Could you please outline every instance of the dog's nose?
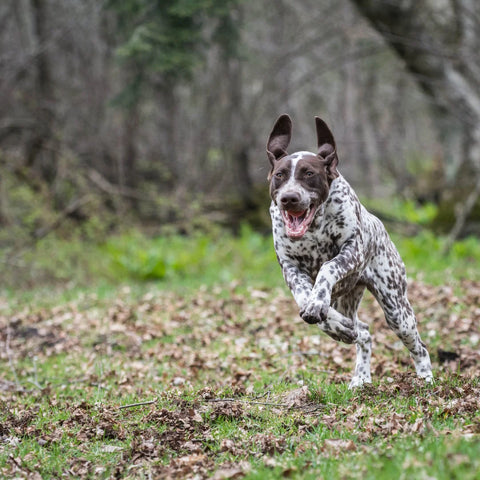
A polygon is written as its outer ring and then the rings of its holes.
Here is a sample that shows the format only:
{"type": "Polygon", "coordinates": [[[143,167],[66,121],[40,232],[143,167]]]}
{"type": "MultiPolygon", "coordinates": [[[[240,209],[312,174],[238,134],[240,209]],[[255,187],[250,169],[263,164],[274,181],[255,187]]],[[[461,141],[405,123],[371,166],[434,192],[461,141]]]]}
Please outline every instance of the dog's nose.
{"type": "Polygon", "coordinates": [[[301,199],[300,194],[295,192],[286,192],[281,196],[280,201],[283,207],[283,208],[287,209],[298,206],[299,203],[301,199]]]}

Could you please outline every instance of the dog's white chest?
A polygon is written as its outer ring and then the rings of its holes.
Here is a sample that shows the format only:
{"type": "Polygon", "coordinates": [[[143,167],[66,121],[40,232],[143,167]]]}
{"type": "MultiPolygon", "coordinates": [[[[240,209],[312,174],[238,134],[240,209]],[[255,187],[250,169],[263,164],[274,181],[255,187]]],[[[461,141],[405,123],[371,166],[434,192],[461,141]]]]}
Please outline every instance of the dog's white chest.
{"type": "Polygon", "coordinates": [[[273,203],[270,208],[274,243],[275,250],[278,258],[286,260],[293,265],[297,266],[300,270],[307,274],[314,280],[322,264],[331,259],[338,253],[338,247],[332,240],[323,227],[323,219],[321,214],[314,222],[311,229],[305,233],[301,239],[290,239],[286,233],[281,215],[277,207],[273,203]]]}

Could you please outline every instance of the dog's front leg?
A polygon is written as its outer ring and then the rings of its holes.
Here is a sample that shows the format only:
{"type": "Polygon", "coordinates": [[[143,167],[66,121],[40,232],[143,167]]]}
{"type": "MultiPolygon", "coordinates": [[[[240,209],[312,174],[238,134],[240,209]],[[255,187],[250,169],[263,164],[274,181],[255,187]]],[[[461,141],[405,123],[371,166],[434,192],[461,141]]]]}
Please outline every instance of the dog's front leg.
{"type": "Polygon", "coordinates": [[[340,281],[355,271],[359,270],[364,261],[363,248],[361,237],[352,239],[344,244],[338,255],[331,260],[323,264],[317,276],[309,297],[306,303],[300,313],[303,319],[309,323],[325,323],[331,310],[331,298],[333,287],[340,281]]]}
{"type": "Polygon", "coordinates": [[[313,282],[310,277],[301,271],[300,271],[298,267],[287,261],[281,261],[280,263],[285,281],[293,295],[296,302],[300,309],[304,308],[306,306],[311,294],[313,286],[313,282]]]}
{"type": "Polygon", "coordinates": [[[291,291],[300,310],[300,316],[308,323],[319,323],[321,329],[330,336],[336,340],[342,341],[346,343],[352,343],[356,341],[357,337],[357,333],[354,329],[353,321],[344,316],[329,306],[327,313],[326,321],[322,322],[315,316],[304,315],[303,313],[308,305],[312,294],[313,287],[313,283],[309,276],[302,272],[294,265],[285,261],[281,263],[284,278],[291,291]]]}

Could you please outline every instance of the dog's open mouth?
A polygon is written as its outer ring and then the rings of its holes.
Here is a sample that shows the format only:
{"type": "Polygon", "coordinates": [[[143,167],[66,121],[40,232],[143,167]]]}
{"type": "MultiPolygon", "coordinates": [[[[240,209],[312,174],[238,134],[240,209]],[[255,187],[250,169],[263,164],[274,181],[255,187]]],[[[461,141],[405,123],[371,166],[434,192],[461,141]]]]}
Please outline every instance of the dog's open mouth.
{"type": "Polygon", "coordinates": [[[282,215],[286,229],[287,235],[291,238],[300,238],[305,234],[309,227],[313,219],[315,213],[315,209],[311,206],[306,210],[298,212],[283,210],[281,210],[282,215]]]}

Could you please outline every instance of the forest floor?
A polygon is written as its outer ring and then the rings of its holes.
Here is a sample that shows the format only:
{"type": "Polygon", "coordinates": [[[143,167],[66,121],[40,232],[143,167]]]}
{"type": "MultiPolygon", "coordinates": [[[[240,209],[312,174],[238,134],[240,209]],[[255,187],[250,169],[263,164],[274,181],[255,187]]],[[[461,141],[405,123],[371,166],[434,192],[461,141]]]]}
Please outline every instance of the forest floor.
{"type": "Polygon", "coordinates": [[[231,479],[235,478],[376,479],[408,478],[423,479],[476,479],[480,470],[480,282],[465,280],[451,286],[431,286],[416,280],[409,285],[410,298],[418,316],[420,332],[431,353],[436,383],[427,387],[417,378],[406,350],[387,327],[379,306],[367,295],[361,307],[361,318],[370,323],[375,345],[372,361],[373,384],[349,392],[347,387],[354,364],[354,347],[337,343],[300,319],[292,298],[284,288],[248,288],[244,285],[164,290],[154,283],[139,290],[123,286],[105,295],[88,289],[61,301],[37,297],[25,308],[20,299],[0,297],[0,476],[16,478],[156,478],[231,479]]]}

